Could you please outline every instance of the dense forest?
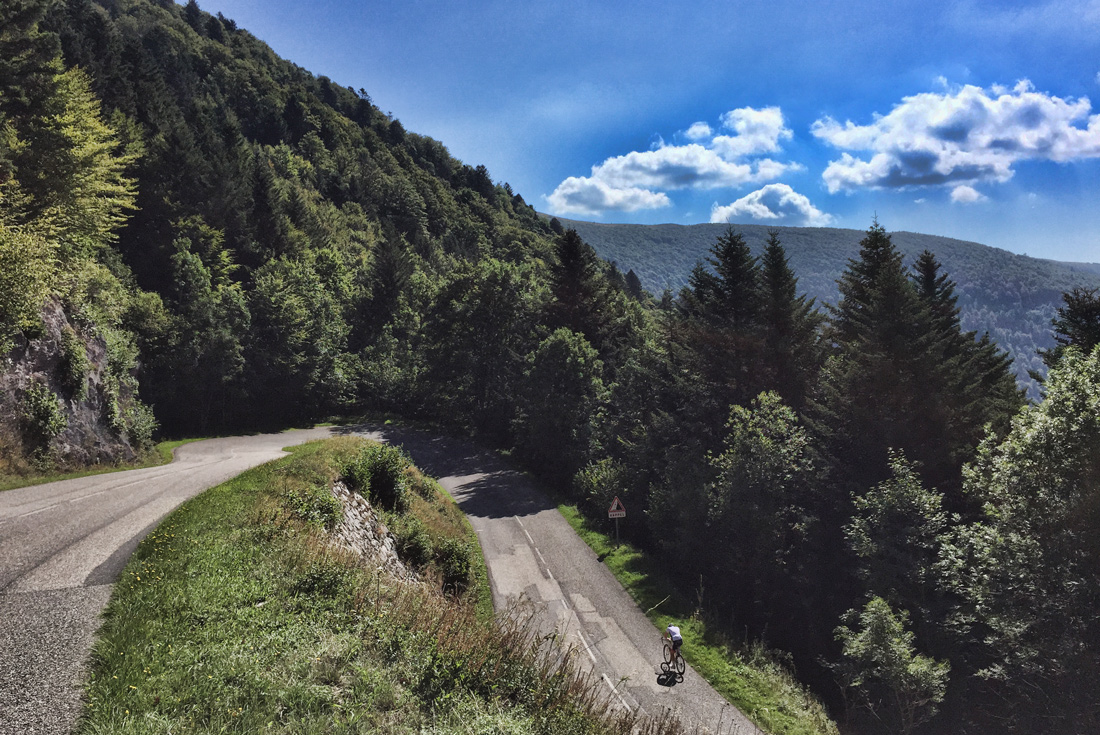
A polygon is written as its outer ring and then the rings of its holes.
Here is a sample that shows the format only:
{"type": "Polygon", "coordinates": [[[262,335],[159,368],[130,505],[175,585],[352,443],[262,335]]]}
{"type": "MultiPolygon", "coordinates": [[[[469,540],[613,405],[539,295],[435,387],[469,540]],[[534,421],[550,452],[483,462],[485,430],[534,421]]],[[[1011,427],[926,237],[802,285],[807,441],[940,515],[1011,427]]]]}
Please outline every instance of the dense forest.
{"type": "MultiPolygon", "coordinates": [[[[1043,374],[1046,368],[1038,353],[1053,346],[1050,325],[1062,300],[1062,294],[1076,287],[1100,288],[1100,264],[1058,262],[1016,254],[977,243],[911,232],[892,232],[890,238],[911,264],[925,250],[933,251],[955,282],[962,328],[988,335],[1012,357],[1016,378],[1029,389],[1029,398],[1039,398],[1039,383],[1030,378],[1032,372],[1043,374]]],[[[671,225],[607,224],[559,219],[561,226],[574,229],[604,258],[615,263],[624,273],[634,272],[643,287],[656,295],[667,288],[677,293],[687,283],[693,266],[703,258],[726,224],[671,225]]],[[[859,235],[852,230],[818,227],[779,227],[751,224],[737,226],[755,255],[762,253],[770,232],[778,232],[802,290],[820,305],[835,304],[839,296],[837,284],[848,260],[858,254],[859,235]]]]}
{"type": "MultiPolygon", "coordinates": [[[[553,226],[487,171],[455,161],[441,143],[407,131],[367,95],[287,63],[229,19],[166,0],[11,0],[0,7],[0,347],[10,357],[32,349],[49,308],[62,307],[83,336],[106,344],[112,395],[141,397],[107,402],[104,418],[139,444],[153,436],[229,432],[380,411],[435,421],[503,448],[598,516],[617,494],[640,520],[623,528],[632,541],[661,557],[716,625],[789,652],[796,671],[829,703],[846,732],[1085,733],[1100,729],[1100,620],[1100,348],[1100,297],[1095,289],[1068,288],[1053,321],[1041,402],[1026,404],[1007,354],[992,340],[962,327],[956,285],[931,251],[908,261],[878,221],[860,233],[828,306],[802,293],[778,232],[755,254],[735,227],[719,233],[680,291],[655,298],[597,254],[575,231],[553,226]]],[[[72,347],[55,376],[25,381],[19,392],[22,434],[0,433],[0,457],[45,450],[87,382],[84,350],[72,347]]]]}

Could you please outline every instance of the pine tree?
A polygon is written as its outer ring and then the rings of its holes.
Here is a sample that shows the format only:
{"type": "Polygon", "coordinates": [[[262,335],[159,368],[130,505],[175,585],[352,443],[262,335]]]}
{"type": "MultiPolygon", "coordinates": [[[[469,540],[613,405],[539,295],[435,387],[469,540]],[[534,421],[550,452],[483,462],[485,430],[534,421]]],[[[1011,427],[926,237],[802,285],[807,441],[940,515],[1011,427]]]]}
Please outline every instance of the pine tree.
{"type": "MultiPolygon", "coordinates": [[[[825,451],[824,464],[831,468],[834,486],[841,499],[859,494],[890,476],[888,462],[890,450],[902,450],[909,459],[919,462],[934,458],[938,440],[933,427],[943,427],[936,399],[942,380],[930,312],[921,302],[904,269],[902,255],[876,220],[860,243],[859,258],[851,261],[838,283],[842,299],[831,309],[827,336],[831,351],[822,373],[821,382],[811,410],[812,424],[825,451]]],[[[837,506],[839,524],[846,522],[849,512],[843,499],[837,506]]]]}
{"type": "Polygon", "coordinates": [[[939,425],[932,424],[930,430],[942,437],[939,449],[926,457],[922,473],[928,483],[945,494],[947,508],[956,512],[974,511],[961,495],[961,466],[970,459],[989,426],[1002,435],[1022,401],[1008,355],[994,345],[987,335],[977,339],[976,332],[962,332],[954,282],[940,270],[940,264],[932,253],[924,251],[914,265],[912,278],[919,297],[930,316],[928,348],[938,361],[940,383],[929,386],[927,407],[939,425]]]}
{"type": "Polygon", "coordinates": [[[718,238],[706,260],[709,268],[700,263],[696,265],[689,277],[690,298],[686,306],[692,315],[720,328],[747,334],[755,325],[760,306],[759,293],[759,269],[757,260],[752,254],[741,233],[735,232],[731,227],[718,238]]]}
{"type": "Polygon", "coordinates": [[[1051,322],[1054,329],[1054,338],[1057,344],[1054,348],[1039,351],[1040,356],[1049,370],[1055,367],[1067,347],[1073,346],[1077,347],[1087,354],[1100,342],[1100,289],[1073,288],[1069,293],[1063,293],[1063,306],[1058,308],[1056,316],[1051,322]]]}
{"type": "Polygon", "coordinates": [[[599,345],[602,341],[602,333],[604,326],[599,308],[602,284],[599,275],[599,260],[594,250],[584,242],[575,230],[570,229],[555,240],[556,263],[551,267],[550,279],[551,291],[553,298],[549,306],[549,322],[552,327],[563,327],[584,335],[591,345],[599,345]]]}
{"type": "Polygon", "coordinates": [[[55,92],[57,75],[60,71],[59,55],[60,45],[56,35],[42,32],[38,26],[50,4],[47,0],[6,0],[0,6],[0,120],[15,121],[36,113],[55,92]]]}
{"type": "Polygon", "coordinates": [[[680,354],[689,361],[683,367],[699,382],[703,401],[691,407],[699,413],[701,425],[709,427],[707,443],[716,448],[720,431],[733,405],[746,405],[768,384],[761,365],[762,344],[760,323],[762,302],[759,264],[740,234],[729,228],[712,246],[705,264],[697,263],[689,278],[689,286],[682,290],[677,303],[680,320],[673,324],[673,336],[684,348],[680,354]]]}
{"type": "Polygon", "coordinates": [[[760,275],[762,300],[761,321],[764,342],[763,351],[764,368],[768,376],[768,388],[777,391],[786,404],[800,412],[804,409],[810,387],[815,380],[824,358],[819,332],[824,317],[814,308],[814,300],[797,294],[797,279],[792,271],[777,232],[771,231],[761,261],[760,275]]]}

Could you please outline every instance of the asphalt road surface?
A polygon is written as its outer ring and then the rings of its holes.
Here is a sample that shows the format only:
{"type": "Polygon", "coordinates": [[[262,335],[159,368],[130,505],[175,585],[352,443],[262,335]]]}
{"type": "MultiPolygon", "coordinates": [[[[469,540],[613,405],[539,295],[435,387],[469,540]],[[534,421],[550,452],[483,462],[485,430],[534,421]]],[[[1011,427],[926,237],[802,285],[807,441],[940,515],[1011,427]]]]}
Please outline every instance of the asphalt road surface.
{"type": "Polygon", "coordinates": [[[326,429],[195,442],[178,448],[175,462],[164,466],[82,478],[0,492],[0,735],[64,735],[70,732],[79,714],[86,661],[112,586],[138,543],[174,508],[203,490],[226,481],[249,468],[283,455],[280,448],[329,435],[326,429]]]}
{"type": "Polygon", "coordinates": [[[516,603],[530,606],[544,630],[559,630],[574,644],[620,705],[658,717],[666,711],[703,732],[734,734],[761,732],[689,669],[681,683],[665,687],[659,679],[660,635],[608,571],[540,492],[505,462],[467,442],[391,428],[357,427],[348,429],[319,429],[197,442],[178,448],[176,461],[166,466],[77,479],[0,493],[0,735],[67,735],[78,717],[86,662],[110,589],[137,544],[175,507],[202,491],[283,453],[280,448],[336,433],[361,433],[403,445],[419,466],[449,489],[477,532],[486,557],[496,607],[503,610],[516,603]]]}
{"type": "Polygon", "coordinates": [[[453,495],[477,533],[486,559],[496,610],[506,609],[516,603],[532,605],[544,630],[559,630],[577,647],[617,701],[634,711],[660,717],[667,709],[689,727],[703,732],[737,735],[762,732],[688,667],[682,682],[669,687],[659,680],[662,645],[659,632],[592,551],[576,534],[548,499],[523,475],[492,454],[463,441],[429,436],[410,431],[386,430],[380,433],[389,442],[403,445],[420,468],[437,479],[453,495]]]}

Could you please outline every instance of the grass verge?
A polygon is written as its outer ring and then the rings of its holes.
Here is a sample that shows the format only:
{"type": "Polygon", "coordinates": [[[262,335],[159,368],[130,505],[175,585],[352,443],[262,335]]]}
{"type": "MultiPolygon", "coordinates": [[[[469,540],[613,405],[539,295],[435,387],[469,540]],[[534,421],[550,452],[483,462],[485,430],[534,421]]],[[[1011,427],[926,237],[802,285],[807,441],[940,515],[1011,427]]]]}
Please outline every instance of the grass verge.
{"type": "MultiPolygon", "coordinates": [[[[341,438],[292,447],[292,456],[256,468],[185,503],[141,543],[115,587],[93,655],[80,734],[211,733],[514,733],[675,734],[676,723],[643,723],[610,711],[601,681],[590,681],[571,667],[572,653],[555,648],[516,618],[484,619],[477,612],[482,586],[475,573],[462,594],[443,594],[430,562],[422,568],[422,583],[401,582],[329,544],[326,530],[340,519],[327,488],[363,450],[365,439],[341,438]]],[[[469,526],[454,526],[445,496],[419,488],[409,510],[432,542],[444,547],[449,534],[470,534],[469,526]]],[[[397,525],[400,513],[386,521],[397,525]]]]}
{"type": "Polygon", "coordinates": [[[0,473],[0,492],[7,490],[58,481],[114,472],[158,466],[170,463],[173,458],[173,452],[177,447],[202,439],[195,438],[160,442],[151,449],[145,452],[134,462],[111,465],[102,465],[91,468],[70,472],[28,473],[0,473]]]}
{"type": "Polygon", "coordinates": [[[640,550],[626,543],[616,545],[611,537],[600,531],[571,504],[561,503],[557,508],[578,534],[603,561],[650,619],[661,630],[673,623],[680,626],[684,639],[683,654],[688,663],[722,695],[765,731],[774,735],[837,735],[837,726],[828,716],[823,706],[794,679],[773,653],[760,644],[738,645],[708,626],[695,607],[664,581],[656,564],[640,550]]]}

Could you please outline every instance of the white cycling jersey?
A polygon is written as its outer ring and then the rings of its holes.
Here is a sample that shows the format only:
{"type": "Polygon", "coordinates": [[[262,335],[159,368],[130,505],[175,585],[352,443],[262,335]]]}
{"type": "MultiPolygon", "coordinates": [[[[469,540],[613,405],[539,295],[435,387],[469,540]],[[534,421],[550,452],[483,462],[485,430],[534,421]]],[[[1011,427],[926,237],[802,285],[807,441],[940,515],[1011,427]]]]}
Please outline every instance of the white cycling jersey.
{"type": "Polygon", "coordinates": [[[680,630],[677,626],[673,625],[667,626],[667,632],[671,640],[676,641],[682,641],[680,630]]]}

